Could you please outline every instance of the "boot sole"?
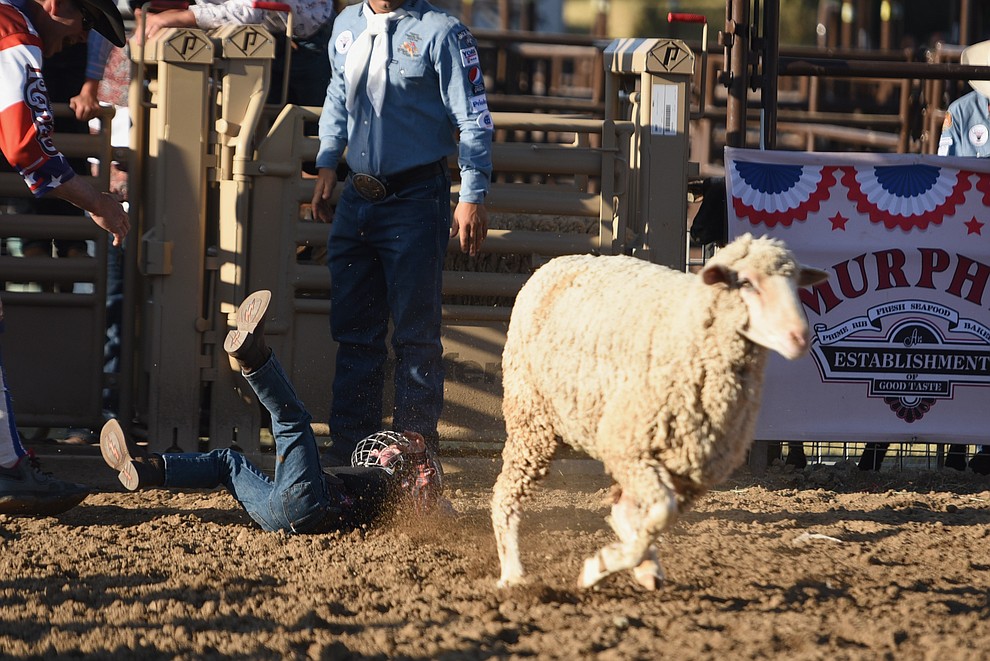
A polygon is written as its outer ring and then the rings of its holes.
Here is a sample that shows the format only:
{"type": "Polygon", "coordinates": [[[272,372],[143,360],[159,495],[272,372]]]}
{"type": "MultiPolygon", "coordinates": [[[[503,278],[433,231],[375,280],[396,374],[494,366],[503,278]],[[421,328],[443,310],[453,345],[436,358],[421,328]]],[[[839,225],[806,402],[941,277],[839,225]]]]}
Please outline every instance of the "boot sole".
{"type": "Polygon", "coordinates": [[[137,490],[139,482],[137,471],[134,465],[133,459],[128,450],[124,434],[116,419],[111,419],[104,425],[100,435],[100,445],[101,453],[107,465],[118,472],[118,478],[123,486],[130,491],[137,490]]]}
{"type": "Polygon", "coordinates": [[[260,323],[264,320],[271,300],[271,290],[259,290],[248,296],[239,306],[236,315],[236,330],[229,331],[224,342],[224,350],[229,354],[234,354],[247,344],[260,323]]]}

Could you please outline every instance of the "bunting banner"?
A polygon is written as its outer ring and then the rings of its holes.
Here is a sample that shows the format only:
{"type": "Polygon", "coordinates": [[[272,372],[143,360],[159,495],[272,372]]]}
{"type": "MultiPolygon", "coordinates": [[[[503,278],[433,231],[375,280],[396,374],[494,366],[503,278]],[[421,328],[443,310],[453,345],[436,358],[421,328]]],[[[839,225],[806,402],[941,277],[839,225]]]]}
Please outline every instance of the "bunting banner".
{"type": "Polygon", "coordinates": [[[829,271],[827,282],[799,291],[813,333],[810,355],[792,362],[772,353],[768,366],[756,438],[762,440],[973,442],[990,444],[986,407],[990,404],[990,159],[911,155],[778,152],[728,148],[725,154],[729,239],[748,233],[783,239],[802,263],[829,271]]]}

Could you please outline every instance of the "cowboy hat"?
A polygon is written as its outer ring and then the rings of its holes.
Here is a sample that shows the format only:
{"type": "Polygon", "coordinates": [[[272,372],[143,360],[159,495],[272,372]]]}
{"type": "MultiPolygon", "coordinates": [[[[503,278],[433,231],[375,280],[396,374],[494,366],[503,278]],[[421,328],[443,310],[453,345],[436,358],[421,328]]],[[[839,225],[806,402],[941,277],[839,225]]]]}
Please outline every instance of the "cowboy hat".
{"type": "MultiPolygon", "coordinates": [[[[990,66],[990,41],[984,41],[969,46],[962,51],[960,58],[960,63],[964,65],[983,66],[990,66]]],[[[985,96],[990,97],[990,80],[969,80],[969,85],[985,96]]]]}
{"type": "Polygon", "coordinates": [[[94,29],[106,38],[117,47],[122,47],[126,44],[125,35],[125,29],[123,19],[118,9],[112,0],[73,0],[92,17],[94,29]]]}

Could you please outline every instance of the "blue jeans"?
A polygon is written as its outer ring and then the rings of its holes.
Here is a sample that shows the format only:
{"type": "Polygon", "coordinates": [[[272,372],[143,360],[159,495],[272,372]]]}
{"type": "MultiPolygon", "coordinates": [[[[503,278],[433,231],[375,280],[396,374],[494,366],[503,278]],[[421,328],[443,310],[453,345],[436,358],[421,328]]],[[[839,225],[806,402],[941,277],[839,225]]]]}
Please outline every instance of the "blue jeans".
{"type": "MultiPolygon", "coordinates": [[[[106,327],[106,337],[104,347],[104,373],[115,374],[119,372],[124,280],[124,246],[113,246],[112,237],[108,237],[107,258],[106,327]]],[[[103,389],[103,401],[104,417],[108,419],[116,416],[119,406],[119,381],[115,387],[103,389]]]]}
{"type": "Polygon", "coordinates": [[[300,401],[277,359],[273,354],[264,366],[245,376],[261,402],[270,413],[276,449],[275,477],[273,481],[240,453],[229,449],[220,449],[205,453],[164,454],[165,486],[185,488],[214,488],[221,485],[227,488],[256,523],[268,531],[312,532],[334,509],[342,505],[342,493],[332,495],[323,475],[318,449],[310,425],[311,417],[300,401]]]}
{"type": "Polygon", "coordinates": [[[338,344],[330,419],[333,447],[327,456],[342,463],[360,439],[382,429],[382,399],[388,351],[386,345],[390,316],[393,323],[391,342],[395,356],[393,429],[419,432],[435,443],[437,426],[443,405],[443,374],[441,335],[441,291],[443,267],[451,223],[449,174],[440,174],[402,189],[375,203],[362,199],[348,179],[335,213],[329,236],[328,261],[331,278],[331,333],[338,344]]]}

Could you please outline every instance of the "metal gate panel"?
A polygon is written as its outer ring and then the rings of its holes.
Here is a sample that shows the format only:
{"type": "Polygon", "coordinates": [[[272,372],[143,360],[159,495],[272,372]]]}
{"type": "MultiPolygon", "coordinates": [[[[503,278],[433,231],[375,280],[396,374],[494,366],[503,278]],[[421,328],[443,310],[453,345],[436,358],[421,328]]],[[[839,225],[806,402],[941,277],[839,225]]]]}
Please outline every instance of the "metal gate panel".
{"type": "Polygon", "coordinates": [[[148,87],[150,98],[134,121],[140,123],[147,142],[147,156],[142,158],[136,195],[140,201],[137,228],[139,266],[142,276],[141,340],[142,400],[146,405],[149,448],[156,450],[196,450],[200,433],[203,370],[210,368],[210,356],[204,353],[206,267],[207,118],[210,105],[209,82],[214,47],[201,31],[171,28],[146,44],[144,66],[154,75],[148,87]]]}
{"type": "MultiPolygon", "coordinates": [[[[116,375],[104,375],[104,345],[106,334],[106,312],[107,234],[79,210],[79,215],[0,214],[0,238],[90,240],[93,256],[74,258],[33,258],[0,256],[0,279],[5,317],[5,332],[0,338],[5,368],[10,385],[16,422],[23,427],[98,427],[103,421],[102,390],[116,375]],[[62,281],[75,283],[76,293],[41,291],[48,286],[62,281]]],[[[109,182],[110,143],[109,126],[113,111],[105,108],[99,115],[104,130],[96,134],[57,134],[56,142],[67,157],[96,158],[102,165],[95,177],[86,173],[76,174],[100,190],[106,190],[109,182]]],[[[19,174],[2,174],[0,178],[0,194],[31,203],[31,196],[19,174]]],[[[53,106],[57,119],[72,113],[64,103],[53,106]]]]}

